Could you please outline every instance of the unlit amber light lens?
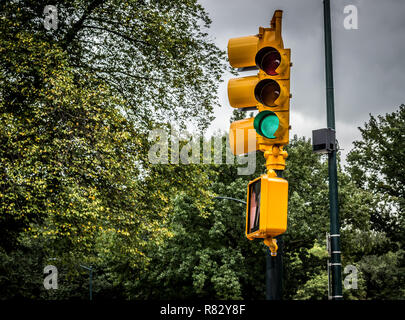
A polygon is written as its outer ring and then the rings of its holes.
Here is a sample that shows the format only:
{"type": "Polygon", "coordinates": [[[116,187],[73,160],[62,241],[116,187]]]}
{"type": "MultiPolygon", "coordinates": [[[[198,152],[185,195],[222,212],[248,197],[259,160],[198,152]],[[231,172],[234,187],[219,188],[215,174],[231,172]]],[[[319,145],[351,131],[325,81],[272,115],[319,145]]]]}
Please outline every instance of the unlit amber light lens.
{"type": "Polygon", "coordinates": [[[261,92],[261,100],[264,105],[269,106],[274,106],[276,101],[280,94],[280,88],[276,82],[272,82],[264,86],[261,92]]]}

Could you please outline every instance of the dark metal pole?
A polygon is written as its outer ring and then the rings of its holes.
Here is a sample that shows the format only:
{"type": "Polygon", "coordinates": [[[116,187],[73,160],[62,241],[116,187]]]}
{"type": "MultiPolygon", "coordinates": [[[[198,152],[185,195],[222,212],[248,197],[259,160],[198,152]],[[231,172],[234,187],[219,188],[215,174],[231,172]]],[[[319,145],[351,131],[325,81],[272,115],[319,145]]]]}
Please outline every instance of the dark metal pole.
{"type": "MultiPolygon", "coordinates": [[[[272,256],[269,248],[267,246],[266,253],[266,300],[281,300],[282,294],[282,278],[283,276],[282,271],[283,267],[282,262],[283,242],[281,234],[280,236],[276,237],[277,241],[278,249],[277,256],[272,256]]],[[[227,197],[218,196],[213,199],[221,199],[237,201],[246,205],[247,203],[243,200],[227,197]]],[[[276,170],[277,175],[282,178],[282,171],[276,170]]]]}
{"type": "MultiPolygon", "coordinates": [[[[330,209],[330,225],[331,259],[330,268],[331,266],[332,284],[332,299],[342,299],[342,284],[341,271],[342,267],[341,262],[340,239],[339,213],[338,200],[337,170],[336,157],[336,150],[332,150],[328,155],[329,187],[330,209]]],[[[325,60],[326,82],[326,96],[327,118],[327,127],[335,130],[334,97],[333,72],[332,53],[331,23],[330,4],[330,0],[324,0],[324,22],[325,44],[325,60]]]]}
{"type": "Polygon", "coordinates": [[[90,268],[90,272],[89,287],[89,293],[90,301],[92,301],[92,286],[93,270],[91,266],[90,268]]]}
{"type": "Polygon", "coordinates": [[[220,199],[231,200],[242,203],[246,205],[247,204],[246,201],[245,201],[238,199],[230,197],[227,197],[217,196],[213,198],[216,199],[220,199]]]}
{"type": "Polygon", "coordinates": [[[92,300],[92,288],[93,272],[93,268],[91,266],[87,266],[83,265],[80,264],[81,267],[89,271],[89,300],[92,300]]]}
{"type": "MultiPolygon", "coordinates": [[[[276,237],[278,248],[276,256],[272,256],[269,248],[267,246],[266,253],[266,300],[282,300],[283,272],[283,239],[281,234],[280,236],[276,237]]],[[[278,177],[282,177],[282,170],[275,170],[278,177]]]]}
{"type": "Polygon", "coordinates": [[[282,235],[276,237],[278,248],[276,256],[272,256],[269,248],[267,246],[266,253],[266,300],[282,300],[283,270],[283,262],[282,258],[283,252],[283,242],[282,235]]]}

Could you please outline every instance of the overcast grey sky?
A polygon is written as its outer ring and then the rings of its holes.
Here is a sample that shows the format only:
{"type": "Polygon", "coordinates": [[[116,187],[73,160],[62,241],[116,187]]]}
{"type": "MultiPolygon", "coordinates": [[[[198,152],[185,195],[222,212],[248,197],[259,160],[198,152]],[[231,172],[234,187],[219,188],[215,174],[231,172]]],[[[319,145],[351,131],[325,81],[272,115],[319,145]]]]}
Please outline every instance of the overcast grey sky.
{"type": "MultiPolygon", "coordinates": [[[[337,136],[344,158],[352,146],[352,141],[360,138],[358,127],[363,125],[369,118],[369,114],[377,115],[395,111],[401,103],[405,103],[405,0],[331,0],[334,79],[335,95],[335,112],[337,136]],[[358,30],[345,30],[343,22],[347,15],[343,11],[346,5],[355,5],[358,10],[358,30]]],[[[290,137],[294,135],[311,137],[314,129],[326,127],[325,84],[323,15],[323,0],[200,0],[212,19],[212,24],[209,33],[219,47],[226,50],[228,38],[258,34],[259,26],[268,27],[275,9],[283,10],[283,27],[282,34],[285,48],[291,48],[293,66],[291,70],[291,92],[293,96],[290,107],[290,122],[292,126],[290,137]]],[[[222,130],[228,132],[229,122],[233,109],[229,104],[227,94],[227,82],[232,76],[225,73],[224,80],[220,87],[219,97],[222,107],[215,111],[217,118],[212,124],[209,131],[222,130]]]]}

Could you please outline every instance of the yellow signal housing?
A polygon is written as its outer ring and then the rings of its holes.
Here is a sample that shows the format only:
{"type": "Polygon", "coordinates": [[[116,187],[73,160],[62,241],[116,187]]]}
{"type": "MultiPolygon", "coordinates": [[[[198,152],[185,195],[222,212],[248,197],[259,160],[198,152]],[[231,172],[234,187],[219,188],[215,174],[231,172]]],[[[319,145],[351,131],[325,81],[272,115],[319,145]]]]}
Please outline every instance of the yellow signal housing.
{"type": "Polygon", "coordinates": [[[246,235],[249,240],[257,238],[273,238],[285,232],[287,228],[288,191],[288,183],[285,179],[277,177],[274,171],[270,169],[269,173],[251,181],[248,185],[247,192],[246,230],[246,235]]]}
{"type": "Polygon", "coordinates": [[[289,111],[290,88],[288,80],[278,80],[277,82],[271,79],[265,78],[261,80],[258,76],[250,76],[246,77],[230,79],[228,83],[228,94],[230,105],[235,108],[257,107],[258,111],[265,108],[272,111],[285,110],[289,111]],[[271,93],[263,92],[267,86],[270,86],[274,83],[278,91],[279,90],[274,99],[271,99],[271,103],[266,103],[271,97],[271,93]]]}
{"type": "Polygon", "coordinates": [[[273,43],[279,47],[283,48],[284,47],[283,42],[281,35],[282,21],[282,10],[276,10],[273,15],[272,19],[270,23],[270,28],[266,28],[260,27],[259,30],[259,35],[262,38],[263,42],[259,44],[259,49],[260,49],[266,45],[266,43],[273,43]],[[266,33],[262,32],[267,30],[268,31],[274,31],[272,32],[266,33]]]}
{"type": "Polygon", "coordinates": [[[247,76],[249,77],[236,78],[230,79],[228,83],[228,96],[230,105],[234,108],[256,107],[257,101],[254,94],[254,90],[259,80],[257,76],[247,76]]]}
{"type": "MultiPolygon", "coordinates": [[[[232,67],[239,68],[257,67],[259,71],[256,75],[230,79],[228,83],[228,96],[230,105],[234,108],[255,108],[260,112],[257,120],[253,122],[253,127],[257,133],[256,142],[257,149],[247,148],[248,140],[238,149],[253,151],[260,150],[264,152],[270,145],[285,145],[289,143],[289,132],[290,126],[289,122],[290,100],[290,80],[291,54],[290,49],[285,49],[281,35],[282,10],[276,10],[270,23],[270,28],[259,27],[259,33],[255,35],[230,39],[228,43],[228,58],[232,67]]],[[[235,128],[243,128],[248,131],[247,125],[252,123],[250,118],[247,122],[237,122],[231,125],[230,136],[234,135],[235,128]]],[[[231,150],[236,152],[236,146],[241,146],[237,141],[230,139],[233,143],[231,150]]],[[[242,153],[233,153],[237,155],[242,153]]]]}
{"type": "Polygon", "coordinates": [[[285,170],[285,160],[289,154],[282,147],[289,143],[290,88],[290,81],[291,53],[290,49],[285,49],[281,33],[282,11],[276,9],[270,23],[270,28],[259,27],[259,33],[255,35],[230,39],[228,43],[228,58],[231,66],[235,68],[242,68],[237,71],[245,71],[254,67],[259,70],[257,74],[249,76],[230,79],[228,83],[228,96],[230,105],[234,108],[247,108],[247,110],[255,109],[260,112],[253,118],[245,119],[233,122],[230,126],[229,137],[230,149],[235,156],[259,150],[263,152],[266,160],[267,173],[249,182],[247,190],[246,228],[245,232],[248,239],[262,238],[270,250],[272,255],[276,255],[278,246],[275,237],[285,232],[287,228],[288,190],[288,183],[285,179],[278,177],[274,170],[285,170]]]}
{"type": "Polygon", "coordinates": [[[245,37],[233,38],[228,41],[228,59],[231,66],[235,68],[239,68],[255,66],[255,57],[257,50],[259,40],[258,36],[247,36],[245,37]]]}
{"type": "Polygon", "coordinates": [[[250,118],[233,122],[230,126],[229,135],[229,143],[231,151],[234,155],[241,155],[258,150],[259,148],[257,136],[256,131],[253,125],[254,118],[250,118]]]}

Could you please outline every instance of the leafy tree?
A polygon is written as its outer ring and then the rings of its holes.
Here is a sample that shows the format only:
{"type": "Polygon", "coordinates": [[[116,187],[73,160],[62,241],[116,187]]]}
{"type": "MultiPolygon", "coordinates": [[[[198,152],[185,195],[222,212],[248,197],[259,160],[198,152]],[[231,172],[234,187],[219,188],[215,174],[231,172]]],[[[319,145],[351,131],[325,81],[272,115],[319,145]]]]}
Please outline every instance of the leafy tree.
{"type": "MultiPolygon", "coordinates": [[[[202,130],[206,127],[216,101],[216,89],[223,65],[223,53],[217,49],[204,31],[211,22],[202,7],[193,1],[59,1],[57,5],[58,25],[56,30],[45,30],[42,18],[47,1],[3,1],[0,6],[2,22],[0,40],[0,169],[0,225],[3,231],[0,240],[1,253],[10,264],[4,265],[5,276],[1,280],[7,286],[14,266],[21,262],[27,274],[38,271],[38,264],[48,264],[51,257],[55,257],[72,285],[54,298],[68,297],[79,286],[77,264],[90,264],[103,273],[105,291],[118,296],[111,288],[125,287],[128,273],[136,273],[147,265],[149,259],[144,250],[154,242],[161,242],[168,235],[166,213],[173,207],[171,195],[188,188],[191,194],[203,191],[205,186],[198,177],[198,168],[191,166],[151,166],[147,154],[153,142],[148,140],[147,131],[156,127],[166,128],[172,120],[179,126],[196,123],[202,130]]],[[[29,280],[17,294],[27,297],[48,297],[32,292],[29,280]]]]}
{"type": "Polygon", "coordinates": [[[374,192],[380,192],[396,198],[400,205],[402,211],[404,206],[405,191],[404,187],[405,181],[405,141],[404,137],[405,123],[405,106],[403,103],[397,111],[384,116],[380,115],[376,117],[370,115],[370,119],[364,126],[364,128],[359,128],[363,139],[354,142],[354,148],[349,154],[347,160],[349,164],[347,168],[355,182],[360,187],[367,188],[374,192]]]}
{"type": "MultiPolygon", "coordinates": [[[[264,246],[257,243],[246,241],[244,231],[245,208],[241,203],[219,199],[214,199],[215,194],[243,200],[246,196],[246,185],[247,177],[237,175],[237,164],[222,165],[208,164],[203,166],[198,179],[210,181],[206,186],[210,193],[192,195],[182,192],[176,196],[173,211],[169,212],[171,237],[157,247],[153,246],[150,251],[151,261],[148,269],[142,274],[138,284],[132,291],[142,298],[177,299],[192,297],[211,299],[215,298],[221,299],[261,298],[264,287],[264,246]],[[258,252],[261,257],[261,264],[255,256],[258,252]],[[259,269],[252,274],[247,268],[259,269]],[[242,293],[249,292],[247,296],[242,293]]],[[[223,148],[222,156],[225,156],[225,148],[223,148]]]]}
{"type": "MultiPolygon", "coordinates": [[[[283,174],[289,184],[288,224],[287,231],[284,236],[284,251],[283,264],[285,269],[284,274],[284,295],[286,299],[307,297],[308,291],[297,293],[297,289],[305,287],[315,280],[310,280],[315,276],[318,282],[325,277],[319,278],[319,274],[325,274],[326,261],[323,262],[309,252],[318,241],[324,243],[325,235],[329,228],[328,207],[327,167],[318,154],[313,153],[310,141],[304,138],[299,139],[295,136],[287,147],[288,156],[286,169],[283,174]]],[[[325,290],[323,297],[327,296],[325,290]]]]}
{"type": "MultiPolygon", "coordinates": [[[[13,76],[9,78],[2,77],[4,95],[13,92],[21,92],[21,104],[16,103],[12,109],[7,99],[1,102],[1,183],[1,223],[4,230],[1,237],[1,245],[8,252],[16,247],[21,232],[25,232],[34,241],[40,241],[50,256],[58,255],[81,256],[88,254],[94,249],[94,244],[99,234],[112,233],[127,242],[131,231],[131,241],[138,242],[143,225],[134,217],[135,201],[139,189],[138,182],[132,178],[140,173],[136,165],[138,147],[133,126],[115,107],[123,102],[111,95],[107,87],[89,75],[82,75],[83,80],[67,66],[65,55],[57,47],[53,47],[27,33],[22,33],[18,42],[4,41],[6,49],[16,45],[21,52],[16,59],[5,59],[6,68],[13,71],[13,76]],[[27,80],[24,75],[34,75],[43,85],[39,87],[24,87],[19,91],[21,82],[27,80]],[[34,91],[35,97],[32,102],[28,102],[34,91]]],[[[140,254],[132,256],[134,260],[140,259],[140,254]]]]}
{"type": "MultiPolygon", "coordinates": [[[[240,203],[218,199],[201,211],[198,204],[201,198],[180,194],[177,198],[172,212],[169,212],[172,236],[159,247],[152,248],[150,264],[133,291],[143,298],[177,299],[190,297],[226,299],[265,299],[265,247],[261,240],[248,241],[245,236],[245,208],[240,203]]],[[[327,163],[313,153],[310,140],[294,138],[287,148],[289,154],[287,168],[284,172],[284,176],[289,182],[289,194],[288,231],[283,235],[284,249],[283,261],[284,267],[284,299],[327,299],[327,285],[325,233],[329,230],[327,170],[327,163]]],[[[372,211],[372,204],[369,193],[357,191],[346,174],[339,172],[341,213],[343,264],[356,264],[364,273],[359,273],[359,290],[345,290],[345,298],[362,299],[366,298],[365,285],[368,275],[360,261],[365,253],[374,254],[379,245],[379,241],[373,241],[373,234],[370,228],[369,216],[372,211]],[[352,238],[354,228],[362,238],[352,238]]],[[[211,178],[210,190],[214,194],[241,199],[246,199],[246,183],[264,172],[264,157],[258,152],[255,174],[251,176],[237,176],[237,164],[208,166],[203,172],[211,178]]]]}
{"type": "MultiPolygon", "coordinates": [[[[94,289],[96,297],[140,299],[151,298],[263,299],[265,290],[265,247],[261,240],[248,241],[245,236],[245,208],[241,203],[213,198],[217,195],[245,199],[247,182],[265,172],[263,153],[257,151],[256,172],[248,176],[238,175],[238,164],[151,164],[147,153],[156,142],[148,139],[148,129],[159,128],[170,134],[170,123],[175,120],[174,129],[196,125],[202,132],[210,122],[223,64],[224,53],[217,49],[205,32],[210,22],[203,8],[195,1],[120,0],[58,1],[58,22],[57,30],[45,30],[42,18],[46,1],[7,1],[1,4],[0,47],[0,229],[0,282],[1,298],[18,297],[49,299],[87,299],[88,274],[79,265],[92,265],[94,269],[94,289]],[[57,265],[63,285],[57,293],[44,290],[42,269],[47,264],[57,265]]],[[[347,173],[339,167],[339,196],[343,266],[350,264],[359,269],[359,289],[343,291],[346,299],[400,299],[404,298],[403,201],[403,128],[404,105],[397,112],[371,119],[361,131],[363,140],[355,142],[355,148],[349,155],[347,173]]],[[[325,233],[329,230],[327,164],[320,156],[312,153],[310,140],[294,137],[286,148],[289,154],[283,175],[289,182],[288,230],[284,236],[284,299],[326,299],[327,287],[325,233]]],[[[232,120],[245,118],[247,113],[237,110],[232,120]]],[[[168,153],[173,153],[174,146],[171,142],[168,153]]]]}
{"type": "Polygon", "coordinates": [[[360,197],[369,204],[366,208],[357,208],[367,213],[368,220],[358,220],[358,224],[367,225],[368,240],[364,241],[364,233],[355,232],[348,235],[351,239],[347,245],[354,247],[352,252],[357,255],[359,267],[362,271],[362,275],[366,283],[366,292],[367,298],[382,299],[404,299],[404,293],[403,289],[405,278],[403,247],[405,230],[404,207],[404,144],[403,133],[405,121],[405,105],[401,105],[398,111],[388,114],[375,117],[371,115],[369,122],[365,123],[364,128],[359,128],[363,139],[354,142],[354,147],[347,157],[349,165],[347,169],[353,182],[359,189],[358,195],[352,195],[352,197],[360,197]],[[358,241],[363,238],[363,246],[358,246],[358,241]]]}
{"type": "Polygon", "coordinates": [[[43,23],[44,9],[49,3],[44,0],[37,1],[26,0],[2,3],[2,16],[13,22],[6,28],[15,36],[23,31],[34,34],[48,43],[56,44],[67,54],[69,65],[82,74],[92,74],[94,78],[108,85],[114,95],[127,101],[121,107],[129,117],[138,124],[138,130],[150,129],[155,122],[184,124],[194,122],[205,128],[212,119],[212,108],[217,104],[217,84],[221,77],[224,66],[224,55],[208,37],[206,31],[211,21],[201,5],[195,0],[116,0],[71,1],[61,0],[56,4],[58,22],[56,30],[46,30],[43,23]]]}

